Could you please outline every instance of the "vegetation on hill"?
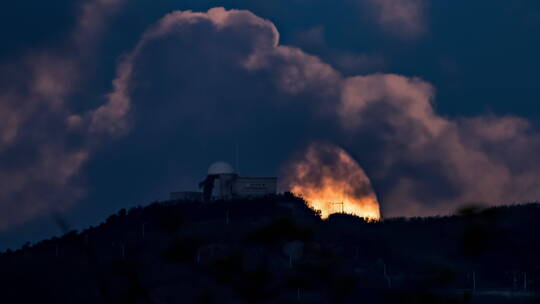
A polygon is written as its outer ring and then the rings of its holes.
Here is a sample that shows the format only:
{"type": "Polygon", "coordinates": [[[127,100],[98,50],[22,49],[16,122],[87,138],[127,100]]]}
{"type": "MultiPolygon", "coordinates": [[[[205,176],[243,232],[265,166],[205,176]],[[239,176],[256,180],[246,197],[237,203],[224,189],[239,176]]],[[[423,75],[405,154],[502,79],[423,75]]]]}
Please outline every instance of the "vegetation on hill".
{"type": "Polygon", "coordinates": [[[378,222],[367,222],[360,218],[343,214],[334,214],[324,221],[299,198],[286,194],[262,198],[215,202],[210,204],[184,201],[157,202],[148,206],[121,210],[99,225],[80,232],[70,231],[63,235],[0,254],[2,303],[337,303],[528,303],[536,301],[536,292],[540,291],[540,245],[537,240],[540,230],[540,205],[534,204],[478,210],[463,210],[459,215],[446,217],[389,219],[378,222]]]}

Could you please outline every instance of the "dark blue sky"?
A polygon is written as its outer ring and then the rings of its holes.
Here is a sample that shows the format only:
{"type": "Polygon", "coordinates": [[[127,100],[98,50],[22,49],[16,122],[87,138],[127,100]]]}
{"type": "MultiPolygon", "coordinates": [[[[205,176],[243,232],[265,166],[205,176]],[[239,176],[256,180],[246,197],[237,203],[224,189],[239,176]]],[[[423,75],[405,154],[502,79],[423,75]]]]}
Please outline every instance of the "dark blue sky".
{"type": "Polygon", "coordinates": [[[234,162],[236,145],[240,146],[240,173],[251,175],[280,175],[289,158],[315,140],[330,142],[347,150],[362,166],[370,178],[384,208],[392,215],[433,214],[435,209],[443,213],[472,199],[492,204],[538,199],[537,182],[540,172],[536,156],[539,149],[538,126],[540,119],[538,72],[540,68],[540,2],[531,0],[475,2],[468,1],[376,0],[191,1],[57,0],[2,4],[0,20],[0,177],[5,185],[0,188],[0,250],[59,233],[52,216],[60,213],[75,229],[98,223],[114,211],[166,198],[169,191],[194,188],[211,162],[221,159],[234,162]],[[108,102],[120,64],[128,60],[132,65],[128,86],[130,108],[125,118],[121,131],[92,131],[93,111],[108,102]],[[179,19],[177,27],[142,44],[140,51],[133,51],[144,33],[167,13],[179,10],[205,11],[216,6],[252,11],[253,17],[233,16],[230,23],[219,30],[213,17],[187,26],[179,19]],[[282,45],[299,47],[301,55],[265,43],[273,39],[269,24],[258,24],[265,19],[275,24],[282,45]],[[367,107],[348,104],[341,89],[350,87],[359,100],[369,100],[367,107]],[[260,67],[246,69],[245,60],[263,48],[260,67]],[[296,91],[283,84],[287,79],[306,84],[296,91]],[[425,107],[427,99],[433,107],[418,115],[415,106],[425,107]],[[351,127],[346,126],[354,113],[360,122],[351,127]],[[493,187],[503,189],[494,196],[488,194],[493,187]],[[471,174],[468,170],[485,172],[486,177],[471,174]],[[365,94],[374,88],[373,103],[365,94]],[[393,74],[403,78],[374,76],[393,74]],[[316,63],[308,55],[317,56],[316,63]]]}

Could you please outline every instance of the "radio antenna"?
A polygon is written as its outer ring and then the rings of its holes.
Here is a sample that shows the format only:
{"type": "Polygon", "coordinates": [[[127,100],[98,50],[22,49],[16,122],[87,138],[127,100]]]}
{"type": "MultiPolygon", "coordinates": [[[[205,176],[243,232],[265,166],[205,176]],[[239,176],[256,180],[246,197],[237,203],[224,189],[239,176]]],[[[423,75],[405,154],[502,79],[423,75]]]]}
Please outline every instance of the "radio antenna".
{"type": "Polygon", "coordinates": [[[240,154],[239,147],[239,142],[238,138],[236,138],[235,147],[235,164],[236,172],[238,175],[240,171],[240,167],[239,152],[240,154]]]}

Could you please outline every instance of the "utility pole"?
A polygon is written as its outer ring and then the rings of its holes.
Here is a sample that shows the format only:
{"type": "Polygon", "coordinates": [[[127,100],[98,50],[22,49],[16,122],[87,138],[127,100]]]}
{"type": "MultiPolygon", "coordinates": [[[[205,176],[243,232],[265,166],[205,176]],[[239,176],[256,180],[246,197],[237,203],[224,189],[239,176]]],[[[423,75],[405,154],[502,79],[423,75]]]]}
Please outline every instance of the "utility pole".
{"type": "Polygon", "coordinates": [[[237,137],[235,145],[235,159],[236,165],[235,163],[236,169],[236,173],[239,174],[240,170],[239,150],[239,141],[237,137]]]}
{"type": "Polygon", "coordinates": [[[388,285],[389,288],[391,288],[391,278],[388,276],[387,271],[386,265],[383,261],[383,267],[384,277],[386,278],[388,285]]]}
{"type": "Polygon", "coordinates": [[[381,259],[379,260],[383,267],[383,276],[386,281],[387,281],[388,287],[389,288],[391,288],[391,280],[390,276],[387,275],[387,270],[386,263],[381,259]]]}
{"type": "Polygon", "coordinates": [[[292,267],[292,256],[293,255],[289,254],[289,265],[291,269],[292,267]]]}
{"type": "Polygon", "coordinates": [[[142,237],[144,240],[145,236],[145,227],[147,223],[146,222],[142,224],[142,237]]]}
{"type": "Polygon", "coordinates": [[[472,272],[473,288],[473,293],[475,293],[476,289],[476,278],[475,271],[472,272]]]}

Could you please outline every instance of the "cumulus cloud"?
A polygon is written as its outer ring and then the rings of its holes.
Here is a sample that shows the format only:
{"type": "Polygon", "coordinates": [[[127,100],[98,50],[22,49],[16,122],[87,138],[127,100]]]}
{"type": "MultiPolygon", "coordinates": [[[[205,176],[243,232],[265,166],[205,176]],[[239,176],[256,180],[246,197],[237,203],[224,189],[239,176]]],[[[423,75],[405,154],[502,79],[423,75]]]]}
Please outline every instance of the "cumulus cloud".
{"type": "Polygon", "coordinates": [[[91,152],[91,147],[84,143],[87,139],[83,139],[77,144],[71,144],[69,138],[74,135],[75,116],[70,113],[70,97],[78,88],[87,63],[91,61],[93,51],[107,19],[117,10],[123,0],[94,0],[86,2],[82,5],[74,27],[65,44],[61,47],[49,47],[31,52],[13,63],[5,63],[1,70],[12,74],[12,82],[1,87],[0,95],[0,177],[3,181],[0,190],[0,230],[22,223],[43,213],[62,209],[80,197],[84,191],[73,182],[91,152]]]}
{"type": "MultiPolygon", "coordinates": [[[[189,43],[188,47],[207,48],[206,50],[201,49],[198,55],[191,53],[177,53],[177,60],[188,60],[200,65],[197,73],[204,73],[205,65],[219,64],[224,70],[229,64],[248,72],[272,73],[270,79],[281,90],[290,94],[331,89],[320,94],[332,94],[334,87],[327,85],[338,81],[340,76],[331,66],[321,61],[318,57],[309,55],[297,48],[279,45],[279,33],[273,23],[258,17],[249,11],[229,10],[222,8],[214,8],[205,13],[186,11],[179,11],[168,14],[143,34],[141,40],[130,54],[120,63],[114,85],[114,91],[109,95],[108,102],[90,114],[92,130],[107,130],[112,133],[118,133],[125,129],[129,120],[129,111],[132,102],[130,90],[134,72],[134,65],[138,64],[146,49],[152,48],[154,44],[159,44],[163,38],[179,39],[176,43],[186,44],[180,39],[194,36],[203,37],[189,43]],[[218,52],[219,47],[229,52],[218,52]],[[212,42],[214,35],[219,37],[212,42]],[[221,62],[213,63],[214,58],[221,62]],[[230,37],[227,42],[223,37],[230,37]],[[200,54],[206,55],[201,59],[200,54]],[[323,82],[325,86],[318,86],[323,82]]],[[[209,83],[204,79],[202,84],[193,84],[194,87],[209,83]]],[[[183,71],[174,71],[177,75],[183,71]]]]}
{"type": "Polygon", "coordinates": [[[490,115],[452,120],[436,114],[433,108],[434,90],[431,85],[419,79],[393,75],[373,75],[362,77],[354,77],[347,80],[343,92],[339,114],[344,127],[352,134],[367,132],[377,132],[378,146],[366,148],[379,154],[374,179],[387,184],[383,195],[385,202],[385,212],[387,216],[414,215],[429,215],[454,212],[461,203],[481,202],[492,204],[534,200],[539,197],[540,192],[532,186],[540,173],[540,168],[530,162],[540,147],[540,138],[537,133],[532,133],[528,122],[518,117],[498,117],[490,115]]]}
{"type": "MultiPolygon", "coordinates": [[[[293,47],[280,45],[278,32],[273,24],[248,12],[215,8],[206,13],[175,12],[166,16],[144,34],[142,40],[120,65],[114,91],[101,111],[92,113],[93,120],[117,130],[116,123],[128,121],[132,109],[139,113],[133,124],[144,121],[143,113],[157,113],[159,107],[175,112],[175,118],[190,126],[190,131],[208,128],[217,130],[225,123],[231,128],[248,127],[262,130],[261,122],[250,120],[250,116],[258,117],[260,113],[284,121],[305,112],[314,120],[310,124],[335,122],[342,130],[329,136],[342,142],[352,155],[363,162],[381,197],[384,213],[388,216],[428,215],[451,212],[464,203],[480,201],[493,204],[536,199],[540,193],[532,186],[540,171],[531,161],[540,147],[538,137],[525,120],[515,117],[486,116],[452,119],[437,114],[432,106],[436,90],[422,79],[390,74],[345,77],[320,59],[293,47]],[[99,117],[115,117],[106,120],[99,117]],[[221,109],[218,116],[215,109],[221,109]]],[[[304,141],[314,135],[306,130],[304,141]]],[[[160,112],[159,117],[167,117],[168,113],[160,112]]]]}
{"type": "Polygon", "coordinates": [[[131,52],[122,57],[117,67],[112,90],[102,105],[82,113],[69,110],[70,97],[78,85],[92,46],[103,28],[103,18],[117,8],[118,1],[97,0],[87,5],[69,43],[75,51],[53,52],[44,51],[23,61],[29,77],[13,89],[0,93],[0,152],[3,159],[0,168],[2,180],[10,180],[1,187],[2,212],[0,227],[6,227],[29,219],[45,211],[62,208],[85,192],[73,182],[101,138],[124,135],[128,144],[139,145],[141,138],[165,148],[173,140],[201,138],[214,144],[212,149],[221,149],[222,139],[242,134],[255,146],[271,149],[268,154],[280,154],[273,161],[283,161],[291,150],[314,139],[332,140],[347,150],[364,168],[380,198],[384,215],[422,215],[446,213],[469,201],[482,201],[493,204],[536,199],[540,193],[534,183],[540,176],[540,168],[532,161],[540,148],[538,135],[526,121],[517,117],[501,117],[490,115],[452,119],[437,114],[434,109],[435,89],[422,79],[389,74],[346,77],[319,58],[295,47],[279,45],[279,33],[273,23],[246,11],[215,8],[205,12],[179,11],[168,14],[147,30],[131,52]],[[279,138],[278,142],[268,140],[274,137],[279,138]]]}
{"type": "Polygon", "coordinates": [[[426,18],[425,14],[426,4],[426,0],[367,0],[366,2],[371,10],[376,21],[382,28],[399,36],[405,38],[414,38],[422,34],[426,31],[426,18]]]}

